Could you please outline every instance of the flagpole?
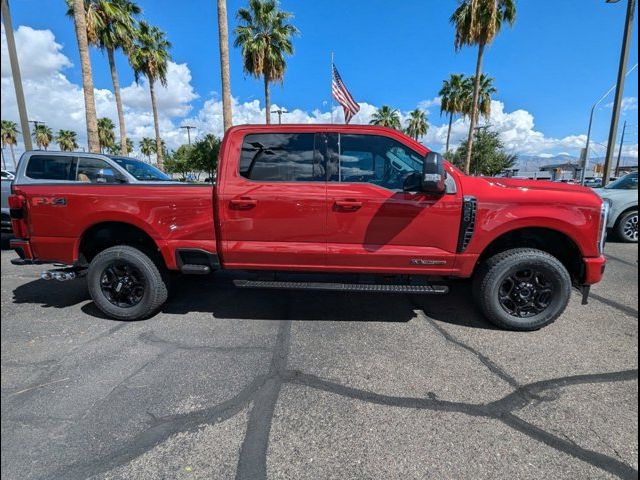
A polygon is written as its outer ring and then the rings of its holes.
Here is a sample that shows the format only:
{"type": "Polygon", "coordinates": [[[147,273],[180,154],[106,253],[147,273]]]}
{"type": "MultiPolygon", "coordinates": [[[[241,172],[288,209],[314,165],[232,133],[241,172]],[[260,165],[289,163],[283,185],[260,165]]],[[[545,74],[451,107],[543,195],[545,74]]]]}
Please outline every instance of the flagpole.
{"type": "Polygon", "coordinates": [[[331,66],[330,87],[330,104],[331,124],[335,123],[334,122],[333,113],[333,95],[332,90],[333,80],[334,58],[334,53],[332,50],[331,55],[331,66]]]}

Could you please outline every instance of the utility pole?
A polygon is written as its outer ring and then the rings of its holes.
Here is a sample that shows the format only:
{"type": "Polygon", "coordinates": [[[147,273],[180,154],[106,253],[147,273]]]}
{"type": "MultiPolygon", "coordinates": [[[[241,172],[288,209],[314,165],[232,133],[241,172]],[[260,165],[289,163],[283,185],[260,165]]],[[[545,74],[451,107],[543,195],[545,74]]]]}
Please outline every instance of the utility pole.
{"type": "Polygon", "coordinates": [[[1,9],[7,42],[8,51],[16,97],[24,145],[26,150],[32,150],[32,145],[30,132],[28,123],[28,119],[21,78],[20,68],[18,62],[15,42],[12,25],[9,7],[8,0],[1,0],[1,9]]]}
{"type": "MultiPolygon", "coordinates": [[[[629,47],[631,38],[635,5],[635,0],[628,0],[624,32],[618,73],[618,77],[613,109],[606,157],[604,167],[603,186],[606,186],[609,181],[617,133],[620,109],[622,98],[624,92],[625,74],[629,51],[629,47]]],[[[607,3],[616,3],[620,0],[607,0],[607,3]]]]}
{"type": "Polygon", "coordinates": [[[619,172],[621,159],[622,150],[624,142],[625,135],[627,123],[625,119],[623,126],[619,150],[617,160],[615,172],[615,176],[617,177],[619,176],[619,172]]]}
{"type": "Polygon", "coordinates": [[[186,129],[187,130],[188,140],[188,144],[191,145],[191,138],[190,133],[191,129],[195,129],[197,127],[189,125],[179,127],[182,129],[186,129]]]}
{"type": "Polygon", "coordinates": [[[281,120],[282,114],[289,113],[286,109],[278,109],[276,110],[272,110],[271,113],[274,113],[278,114],[278,123],[281,124],[281,120]]]}

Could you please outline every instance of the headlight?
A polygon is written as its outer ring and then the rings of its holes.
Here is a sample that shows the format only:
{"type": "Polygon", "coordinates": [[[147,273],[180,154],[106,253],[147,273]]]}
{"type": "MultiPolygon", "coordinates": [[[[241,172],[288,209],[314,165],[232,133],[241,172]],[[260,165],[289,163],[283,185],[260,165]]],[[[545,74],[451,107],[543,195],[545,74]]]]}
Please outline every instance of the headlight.
{"type": "Polygon", "coordinates": [[[599,236],[599,252],[601,256],[604,252],[604,250],[606,239],[608,219],[611,208],[612,203],[610,199],[604,199],[601,208],[601,212],[599,236]]]}

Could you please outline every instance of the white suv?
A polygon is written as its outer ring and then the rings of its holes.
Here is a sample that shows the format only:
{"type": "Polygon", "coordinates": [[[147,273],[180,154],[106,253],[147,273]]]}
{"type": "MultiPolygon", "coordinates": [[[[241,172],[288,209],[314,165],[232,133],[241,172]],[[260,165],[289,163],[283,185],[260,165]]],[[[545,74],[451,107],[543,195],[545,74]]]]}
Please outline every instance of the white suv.
{"type": "Polygon", "coordinates": [[[609,217],[608,228],[612,229],[621,241],[638,243],[638,172],[633,172],[609,184],[604,188],[595,190],[602,198],[611,200],[611,212],[609,217]]]}

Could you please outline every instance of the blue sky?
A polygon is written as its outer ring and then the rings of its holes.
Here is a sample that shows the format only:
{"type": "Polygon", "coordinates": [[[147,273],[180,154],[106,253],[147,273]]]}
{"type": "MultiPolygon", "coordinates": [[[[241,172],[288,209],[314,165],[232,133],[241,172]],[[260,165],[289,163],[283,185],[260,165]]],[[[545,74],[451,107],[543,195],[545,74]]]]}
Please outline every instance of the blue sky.
{"type": "MultiPolygon", "coordinates": [[[[453,29],[448,19],[457,2],[453,1],[402,0],[394,2],[384,0],[324,0],[320,2],[301,0],[281,0],[281,7],[295,14],[295,23],[302,33],[295,41],[295,55],[290,59],[284,86],[273,86],[273,102],[290,109],[327,110],[330,75],[330,51],[335,52],[336,64],[356,99],[376,106],[388,104],[405,111],[436,97],[443,79],[453,72],[473,73],[476,51],[468,48],[458,53],[453,49],[453,29]]],[[[498,93],[495,98],[503,103],[505,112],[524,110],[534,117],[536,130],[548,137],[559,138],[586,133],[590,105],[615,82],[619,57],[626,3],[608,4],[603,0],[518,1],[518,19],[513,29],[505,28],[486,54],[484,70],[494,78],[498,93]]],[[[175,63],[186,63],[191,74],[191,84],[199,97],[189,101],[194,114],[220,89],[215,0],[170,1],[166,0],[138,0],[146,19],[164,30],[173,45],[171,53],[175,63]]],[[[13,0],[11,4],[14,26],[26,25],[38,30],[51,30],[74,67],[63,69],[70,82],[80,84],[79,62],[72,23],[65,15],[65,3],[61,0],[13,0]]],[[[243,74],[239,50],[231,47],[232,93],[240,103],[262,98],[262,83],[243,74]]],[[[112,88],[105,58],[100,52],[92,52],[96,88],[112,88]]],[[[605,142],[611,110],[604,107],[597,112],[595,135],[597,141],[605,142]]],[[[638,97],[637,71],[628,77],[624,97],[638,97]]],[[[134,78],[123,57],[118,62],[122,85],[130,84],[134,78]]],[[[230,31],[235,25],[235,13],[247,0],[228,0],[230,31]]],[[[637,14],[629,65],[637,62],[637,14]]],[[[432,124],[443,123],[436,106],[429,109],[432,124]]],[[[637,126],[637,110],[630,109],[625,116],[637,126]]]]}

